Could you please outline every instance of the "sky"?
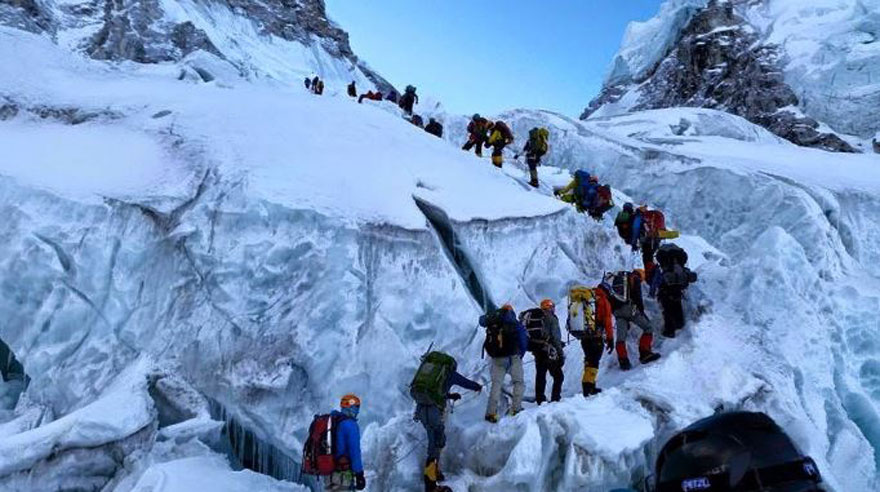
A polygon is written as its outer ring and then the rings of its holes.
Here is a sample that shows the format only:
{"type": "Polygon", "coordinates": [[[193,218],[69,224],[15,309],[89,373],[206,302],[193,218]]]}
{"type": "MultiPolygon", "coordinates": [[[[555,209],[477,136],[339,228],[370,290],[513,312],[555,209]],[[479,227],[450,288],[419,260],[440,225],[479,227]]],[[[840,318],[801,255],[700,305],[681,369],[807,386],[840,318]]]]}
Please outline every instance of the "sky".
{"type": "Polygon", "coordinates": [[[469,114],[476,112],[490,114],[513,108],[547,109],[576,117],[599,91],[606,71],[621,42],[627,24],[634,20],[647,20],[657,13],[661,0],[326,0],[328,15],[349,33],[353,52],[398,88],[415,84],[421,94],[438,98],[450,112],[469,114]]]}

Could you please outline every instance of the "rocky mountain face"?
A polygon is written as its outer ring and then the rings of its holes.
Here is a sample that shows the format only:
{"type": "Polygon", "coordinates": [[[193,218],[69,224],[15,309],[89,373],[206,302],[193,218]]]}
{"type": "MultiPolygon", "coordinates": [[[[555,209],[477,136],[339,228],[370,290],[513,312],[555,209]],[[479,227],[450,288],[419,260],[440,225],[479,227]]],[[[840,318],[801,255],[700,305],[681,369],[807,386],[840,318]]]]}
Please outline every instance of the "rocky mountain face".
{"type": "Polygon", "coordinates": [[[761,4],[763,0],[712,0],[703,8],[696,10],[664,57],[645,72],[630,80],[609,81],[580,117],[586,119],[594,115],[608,115],[610,106],[622,106],[623,112],[674,107],[699,107],[723,110],[743,117],[798,145],[840,152],[856,152],[852,145],[800,109],[799,93],[786,80],[784,68],[787,54],[779,45],[766,42],[762,32],[753,26],[740,14],[761,4]]]}
{"type": "MultiPolygon", "coordinates": [[[[141,63],[177,62],[200,49],[232,64],[244,75],[255,70],[249,65],[258,46],[244,46],[245,40],[228,42],[216,38],[236,36],[237,23],[249,23],[255,35],[267,40],[275,38],[300,44],[308,50],[319,49],[331,57],[350,64],[383,92],[393,89],[391,84],[364,64],[350,48],[348,33],[328,19],[324,0],[199,0],[176,2],[174,11],[159,0],[76,0],[57,5],[38,0],[0,0],[0,24],[37,33],[45,33],[60,41],[65,40],[94,59],[120,61],[129,60],[141,63]]],[[[275,67],[259,66],[258,70],[272,72],[275,67]]],[[[322,62],[311,69],[320,75],[322,62]]]]}

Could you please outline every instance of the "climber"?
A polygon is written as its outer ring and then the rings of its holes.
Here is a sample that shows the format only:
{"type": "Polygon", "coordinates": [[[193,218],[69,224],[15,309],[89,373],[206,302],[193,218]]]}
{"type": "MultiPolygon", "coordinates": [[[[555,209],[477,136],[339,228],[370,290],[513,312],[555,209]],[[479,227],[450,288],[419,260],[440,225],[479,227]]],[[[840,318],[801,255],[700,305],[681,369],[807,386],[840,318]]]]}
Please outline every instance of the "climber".
{"type": "Polygon", "coordinates": [[[377,91],[375,92],[370,89],[367,93],[361,94],[358,98],[358,102],[361,103],[365,99],[376,101],[381,101],[382,97],[381,93],[377,91]]]}
{"type": "Polygon", "coordinates": [[[443,125],[435,120],[435,118],[429,118],[429,123],[425,127],[425,131],[440,138],[444,137],[443,136],[443,125]]]}
{"type": "Polygon", "coordinates": [[[358,97],[355,81],[352,81],[347,87],[347,92],[350,97],[358,97]]]}
{"type": "Polygon", "coordinates": [[[522,312],[519,317],[529,336],[529,349],[534,355],[536,368],[535,391],[535,401],[539,406],[547,400],[545,395],[546,379],[548,370],[553,379],[550,402],[560,401],[564,376],[563,372],[564,358],[563,346],[560,333],[559,322],[555,312],[555,305],[551,299],[545,299],[540,302],[540,307],[522,312]]]}
{"type": "Polygon", "coordinates": [[[788,435],[766,414],[740,411],[713,415],[689,426],[669,439],[658,454],[655,471],[650,489],[658,492],[675,491],[736,491],[823,492],[821,475],[815,462],[809,457],[802,454],[788,435]]]}
{"type": "Polygon", "coordinates": [[[417,114],[413,114],[409,120],[411,123],[419,128],[423,128],[424,124],[423,120],[421,116],[417,114]]]}
{"type": "MultiPolygon", "coordinates": [[[[541,158],[548,152],[548,147],[549,131],[545,128],[534,127],[529,132],[529,138],[522,150],[522,154],[526,156],[526,162],[529,168],[530,178],[530,185],[536,188],[539,186],[537,168],[540,164],[541,158]]],[[[515,155],[516,160],[520,155],[515,155]]]]}
{"type": "Polygon", "coordinates": [[[632,230],[635,213],[634,205],[628,202],[624,204],[624,206],[615,219],[615,226],[617,229],[619,236],[629,245],[633,237],[632,230]]]}
{"type": "Polygon", "coordinates": [[[654,256],[663,239],[670,239],[678,237],[678,232],[666,229],[664,214],[658,210],[649,210],[647,206],[641,205],[635,212],[632,225],[632,235],[629,243],[634,251],[641,249],[644,268],[646,272],[646,279],[652,280],[655,266],[654,256]]]}
{"type": "Polygon", "coordinates": [[[606,211],[613,207],[610,186],[598,184],[598,178],[583,170],[577,170],[572,180],[566,187],[554,190],[554,194],[565,202],[575,204],[577,212],[587,212],[593,219],[600,220],[606,211]]]}
{"type": "Polygon", "coordinates": [[[319,79],[316,86],[315,87],[315,93],[318,95],[322,95],[324,90],[324,81],[320,79],[319,79]]]}
{"type": "Polygon", "coordinates": [[[503,162],[503,157],[502,152],[505,147],[514,141],[514,136],[508,125],[501,120],[497,120],[492,127],[487,140],[487,146],[493,148],[492,157],[492,164],[501,169],[503,162]]]}
{"type": "Polygon", "coordinates": [[[310,90],[311,86],[311,80],[309,77],[305,77],[304,82],[305,88],[308,90],[310,90]]]}
{"type": "Polygon", "coordinates": [[[467,127],[467,130],[469,137],[468,141],[463,145],[462,150],[468,151],[476,146],[475,153],[478,157],[482,157],[482,149],[488,137],[488,132],[492,129],[493,123],[482,117],[478,114],[474,114],[467,127]]]}
{"type": "Polygon", "coordinates": [[[360,438],[360,432],[357,422],[361,404],[360,398],[353,394],[348,394],[342,397],[339,411],[333,411],[330,415],[338,427],[335,432],[335,447],[333,454],[336,465],[336,471],[324,478],[324,490],[336,492],[365,489],[366,483],[361,455],[360,438]]]}
{"type": "Polygon", "coordinates": [[[596,386],[599,364],[603,351],[603,342],[609,354],[614,350],[614,337],[611,306],[604,291],[574,284],[569,290],[569,296],[568,317],[566,327],[568,332],[576,339],[580,340],[584,355],[584,368],[582,380],[583,397],[587,397],[600,393],[601,389],[596,386]]]}
{"type": "Polygon", "coordinates": [[[453,357],[441,352],[430,352],[424,356],[410,386],[410,394],[417,403],[414,419],[422,424],[427,434],[427,456],[423,476],[426,492],[439,492],[449,489],[437,485],[445,480],[439,465],[440,454],[446,443],[445,424],[447,400],[457,401],[461,399],[461,394],[449,392],[452,386],[457,386],[480,393],[483,386],[457,373],[457,362],[453,357]]]}
{"type": "Polygon", "coordinates": [[[686,251],[674,244],[665,244],[659,248],[656,256],[660,269],[652,276],[650,294],[657,297],[663,313],[664,323],[663,336],[674,339],[677,331],[685,326],[683,303],[684,294],[689,285],[697,281],[697,275],[686,267],[688,259],[686,251]]]}
{"type": "Polygon", "coordinates": [[[528,348],[528,336],[522,324],[518,322],[516,315],[511,305],[505,304],[502,308],[480,317],[479,324],[486,328],[486,337],[483,347],[485,351],[492,359],[490,365],[491,383],[489,399],[486,412],[485,420],[496,424],[499,420],[497,408],[501,396],[504,376],[509,373],[513,383],[513,399],[508,413],[512,416],[521,411],[524,391],[524,379],[522,358],[528,348]]]}
{"type": "Polygon", "coordinates": [[[652,351],[653,341],[653,329],[650,320],[646,317],[641,285],[644,280],[644,271],[638,269],[631,272],[624,271],[606,274],[600,287],[604,292],[609,300],[616,323],[617,332],[616,337],[616,350],[620,368],[625,371],[630,370],[631,366],[626,345],[630,327],[633,323],[640,328],[642,332],[639,342],[639,362],[645,364],[658,360],[660,355],[652,351]]]}
{"type": "Polygon", "coordinates": [[[399,102],[399,107],[404,110],[405,114],[412,115],[413,111],[413,106],[418,103],[418,97],[416,93],[416,89],[413,85],[408,85],[405,90],[405,93],[400,97],[399,102]]]}

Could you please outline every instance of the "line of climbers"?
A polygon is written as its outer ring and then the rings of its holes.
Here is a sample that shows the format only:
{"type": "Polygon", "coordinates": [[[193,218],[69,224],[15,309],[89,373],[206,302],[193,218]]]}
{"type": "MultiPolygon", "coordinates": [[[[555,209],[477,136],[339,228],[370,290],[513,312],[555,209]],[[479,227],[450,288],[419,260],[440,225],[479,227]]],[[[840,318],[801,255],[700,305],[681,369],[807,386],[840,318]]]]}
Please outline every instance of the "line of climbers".
{"type": "MultiPolygon", "coordinates": [[[[491,159],[493,164],[498,168],[503,168],[503,150],[515,140],[513,133],[508,125],[502,120],[491,121],[478,114],[474,114],[468,124],[467,129],[468,139],[461,149],[469,152],[472,148],[478,157],[482,157],[482,151],[484,146],[492,149],[491,159]]],[[[528,139],[521,152],[525,156],[530,174],[530,185],[537,188],[539,186],[537,170],[542,158],[549,150],[549,132],[546,128],[536,127],[530,130],[528,139]]],[[[520,152],[513,156],[515,160],[519,158],[520,152]]]]}

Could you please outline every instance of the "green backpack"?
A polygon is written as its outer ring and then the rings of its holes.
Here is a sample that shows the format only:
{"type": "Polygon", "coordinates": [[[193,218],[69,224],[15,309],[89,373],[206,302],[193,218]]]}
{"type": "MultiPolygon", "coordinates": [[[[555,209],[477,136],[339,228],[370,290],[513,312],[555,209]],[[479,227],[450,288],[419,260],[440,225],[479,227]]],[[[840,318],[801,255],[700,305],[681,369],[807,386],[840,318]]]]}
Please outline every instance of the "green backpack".
{"type": "Polygon", "coordinates": [[[547,153],[548,147],[549,131],[545,128],[537,128],[537,127],[530,130],[529,134],[530,144],[530,148],[532,152],[539,156],[542,156],[547,153]]]}
{"type": "Polygon", "coordinates": [[[410,385],[410,396],[420,405],[434,405],[440,408],[445,408],[446,400],[446,382],[457,369],[457,363],[453,357],[441,352],[433,351],[422,357],[422,361],[410,385]]]}

